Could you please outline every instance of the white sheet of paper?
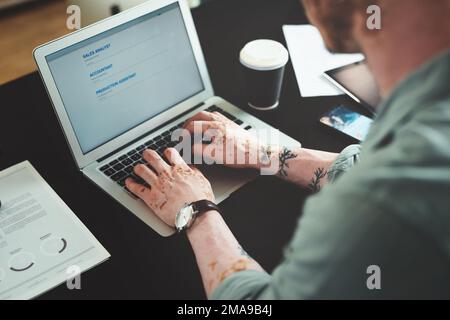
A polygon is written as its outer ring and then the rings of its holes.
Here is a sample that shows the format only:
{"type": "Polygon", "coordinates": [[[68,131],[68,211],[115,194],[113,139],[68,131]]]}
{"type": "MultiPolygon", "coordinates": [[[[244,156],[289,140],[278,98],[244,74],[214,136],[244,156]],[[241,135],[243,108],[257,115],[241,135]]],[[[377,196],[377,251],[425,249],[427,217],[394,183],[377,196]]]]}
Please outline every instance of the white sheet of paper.
{"type": "Polygon", "coordinates": [[[283,28],[291,59],[295,72],[301,95],[304,97],[319,96],[330,96],[344,94],[341,90],[336,87],[323,77],[323,73],[328,70],[363,60],[364,56],[361,54],[333,54],[328,51],[320,34],[317,28],[311,25],[285,25],[283,28]]]}
{"type": "MultiPolygon", "coordinates": [[[[37,296],[70,279],[74,278],[78,272],[83,272],[106,260],[110,255],[55,192],[51,188],[27,160],[0,172],[0,199],[2,203],[0,210],[0,300],[11,299],[29,299],[37,296]]],[[[76,279],[71,283],[76,285],[76,279]]]]}

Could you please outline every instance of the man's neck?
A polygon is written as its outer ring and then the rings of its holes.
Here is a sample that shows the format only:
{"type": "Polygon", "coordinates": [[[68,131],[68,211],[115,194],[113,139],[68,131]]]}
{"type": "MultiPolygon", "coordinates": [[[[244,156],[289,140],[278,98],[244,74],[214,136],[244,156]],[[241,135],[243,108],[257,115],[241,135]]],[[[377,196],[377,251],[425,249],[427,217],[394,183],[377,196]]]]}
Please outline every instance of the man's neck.
{"type": "Polygon", "coordinates": [[[382,29],[379,31],[369,31],[367,30],[361,31],[366,34],[359,34],[361,46],[366,55],[368,62],[380,88],[383,97],[387,97],[398,84],[402,80],[432,58],[450,47],[450,36],[449,32],[450,28],[445,12],[435,12],[431,13],[426,7],[413,10],[406,10],[400,7],[392,7],[384,18],[382,15],[382,29]],[[378,34],[371,36],[367,34],[369,32],[378,32],[378,34]]]}

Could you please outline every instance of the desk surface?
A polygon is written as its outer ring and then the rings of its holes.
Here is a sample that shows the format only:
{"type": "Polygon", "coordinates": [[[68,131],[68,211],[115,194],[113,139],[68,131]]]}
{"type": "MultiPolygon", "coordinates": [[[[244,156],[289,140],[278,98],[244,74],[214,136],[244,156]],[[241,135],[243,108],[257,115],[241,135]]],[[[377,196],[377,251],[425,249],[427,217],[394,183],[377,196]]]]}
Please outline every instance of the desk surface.
{"type": "MultiPolygon", "coordinates": [[[[36,72],[0,87],[1,118],[0,135],[0,169],[28,159],[112,255],[110,260],[82,275],[82,290],[68,291],[64,284],[46,294],[41,298],[56,299],[134,298],[139,299],[201,299],[205,298],[194,255],[185,236],[175,236],[168,239],[160,237],[125,209],[92,184],[77,171],[45,90],[36,72]]],[[[246,109],[238,58],[238,52],[245,43],[256,38],[270,38],[285,43],[281,28],[283,24],[307,23],[298,0],[227,0],[211,2],[193,11],[194,17],[216,94],[246,109]]],[[[304,201],[307,196],[306,192],[272,177],[260,177],[237,192],[221,204],[228,225],[245,248],[269,273],[281,261],[283,248],[291,238],[304,201]]],[[[319,126],[317,119],[334,105],[341,103],[357,107],[349,98],[343,96],[301,99],[291,64],[289,64],[286,73],[280,107],[275,111],[268,113],[250,112],[302,142],[305,147],[338,152],[352,141],[319,126]]]]}

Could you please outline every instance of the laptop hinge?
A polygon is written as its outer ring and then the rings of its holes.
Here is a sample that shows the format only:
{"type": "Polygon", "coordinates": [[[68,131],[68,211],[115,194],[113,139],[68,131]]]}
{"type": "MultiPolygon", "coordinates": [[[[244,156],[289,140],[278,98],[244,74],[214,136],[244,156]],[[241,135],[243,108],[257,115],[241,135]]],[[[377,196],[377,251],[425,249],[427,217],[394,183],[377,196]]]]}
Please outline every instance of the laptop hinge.
{"type": "Polygon", "coordinates": [[[194,110],[200,107],[206,103],[202,102],[189,109],[168,121],[164,123],[144,134],[135,139],[119,148],[112,152],[98,159],[97,162],[101,162],[131,145],[135,143],[143,138],[160,129],[168,124],[173,122],[182,117],[193,110],[194,110]]]}

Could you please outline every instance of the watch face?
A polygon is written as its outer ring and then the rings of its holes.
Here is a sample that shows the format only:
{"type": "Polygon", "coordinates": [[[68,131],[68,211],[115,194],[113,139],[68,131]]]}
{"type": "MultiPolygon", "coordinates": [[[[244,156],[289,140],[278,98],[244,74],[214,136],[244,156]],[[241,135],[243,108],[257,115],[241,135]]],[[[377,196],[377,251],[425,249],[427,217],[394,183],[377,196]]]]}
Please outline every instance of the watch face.
{"type": "Polygon", "coordinates": [[[187,207],[183,207],[180,211],[179,214],[177,214],[175,223],[177,228],[178,229],[182,229],[186,228],[189,223],[192,219],[193,215],[193,210],[192,206],[185,206],[187,207]]]}

